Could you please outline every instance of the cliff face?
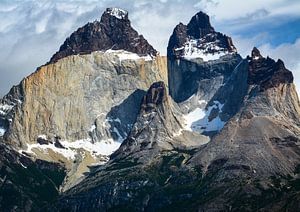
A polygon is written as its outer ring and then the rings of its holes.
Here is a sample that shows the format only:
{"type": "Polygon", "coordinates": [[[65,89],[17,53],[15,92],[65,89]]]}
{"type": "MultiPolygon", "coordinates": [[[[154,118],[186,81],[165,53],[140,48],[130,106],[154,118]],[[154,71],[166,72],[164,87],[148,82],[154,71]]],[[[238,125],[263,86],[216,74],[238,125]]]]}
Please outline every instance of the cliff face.
{"type": "Polygon", "coordinates": [[[113,152],[127,136],[131,130],[139,111],[139,105],[146,90],[155,81],[166,80],[166,57],[156,57],[150,60],[140,59],[122,59],[132,53],[116,52],[107,53],[95,52],[89,55],[67,57],[55,63],[44,66],[22,81],[19,87],[23,92],[22,98],[8,113],[10,118],[3,117],[7,124],[7,130],[4,136],[6,141],[12,145],[28,153],[34,152],[35,157],[51,161],[64,161],[68,163],[78,156],[85,154],[92,155],[87,165],[94,162],[106,160],[105,157],[113,152]],[[62,148],[50,146],[57,141],[63,144],[62,148]],[[39,145],[41,139],[45,139],[48,145],[39,145]],[[81,148],[85,150],[77,155],[81,148]],[[76,142],[72,145],[68,142],[76,142]]]}
{"type": "MultiPolygon", "coordinates": [[[[105,119],[109,119],[108,114],[112,108],[122,104],[123,101],[133,95],[133,102],[128,102],[138,107],[142,97],[139,93],[146,90],[154,81],[165,80],[166,76],[166,66],[165,58],[160,57],[147,61],[143,58],[134,60],[123,60],[119,58],[118,53],[107,53],[95,52],[90,55],[78,56],[71,56],[63,59],[54,64],[50,64],[42,67],[30,76],[24,79],[20,85],[24,91],[23,100],[19,110],[16,111],[13,121],[9,128],[10,134],[6,136],[10,141],[16,140],[20,141],[23,147],[27,143],[35,143],[38,135],[47,135],[49,139],[58,136],[62,139],[77,140],[89,137],[89,131],[94,124],[105,122],[105,119]]],[[[94,142],[112,137],[103,133],[101,138],[101,131],[105,132],[101,125],[95,126],[99,133],[95,138],[94,142]]]]}

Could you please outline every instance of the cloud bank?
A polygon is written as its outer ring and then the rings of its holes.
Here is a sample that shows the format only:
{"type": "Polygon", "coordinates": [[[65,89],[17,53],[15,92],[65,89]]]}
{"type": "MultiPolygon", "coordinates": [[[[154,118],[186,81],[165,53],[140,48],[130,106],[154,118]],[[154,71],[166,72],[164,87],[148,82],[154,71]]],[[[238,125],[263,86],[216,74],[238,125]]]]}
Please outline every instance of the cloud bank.
{"type": "Polygon", "coordinates": [[[41,0],[37,1],[31,0],[18,1],[2,0],[0,4],[0,89],[0,97],[7,93],[13,84],[17,84],[24,77],[31,73],[39,66],[47,62],[67,37],[75,30],[86,23],[99,19],[106,7],[120,7],[128,10],[132,24],[161,54],[165,54],[168,40],[173,28],[180,22],[187,23],[194,14],[200,10],[207,12],[211,17],[212,23],[216,29],[233,37],[234,42],[242,56],[249,54],[254,45],[259,47],[264,55],[269,55],[275,59],[281,58],[285,61],[286,65],[294,74],[297,87],[300,88],[300,36],[300,4],[298,0],[267,0],[263,1],[257,0],[248,1],[230,0],[223,1],[217,0],[161,0],[157,1],[145,0],[121,0],[117,1],[107,0],[41,0]],[[285,26],[286,32],[280,31],[285,26]]]}

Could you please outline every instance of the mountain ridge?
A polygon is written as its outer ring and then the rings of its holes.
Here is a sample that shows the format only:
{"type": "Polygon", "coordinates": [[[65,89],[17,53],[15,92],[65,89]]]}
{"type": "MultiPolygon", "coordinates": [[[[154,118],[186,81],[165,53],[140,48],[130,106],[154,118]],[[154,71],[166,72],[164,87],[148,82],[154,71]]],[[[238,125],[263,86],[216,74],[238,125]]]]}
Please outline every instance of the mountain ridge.
{"type": "MultiPolygon", "coordinates": [[[[243,58],[239,55],[230,37],[214,30],[209,21],[209,16],[202,12],[195,14],[187,25],[181,23],[175,27],[169,41],[167,57],[163,57],[140,35],[131,27],[127,11],[109,7],[103,14],[100,22],[89,23],[73,33],[47,63],[15,87],[0,101],[0,128],[5,132],[0,135],[0,151],[6,152],[0,159],[0,170],[12,170],[13,175],[5,171],[0,173],[2,180],[7,178],[23,201],[14,203],[0,199],[0,208],[7,210],[17,209],[30,211],[41,205],[41,210],[58,211],[107,211],[111,210],[144,211],[182,210],[213,211],[296,210],[300,208],[297,202],[299,198],[300,132],[300,105],[293,81],[293,75],[284,65],[283,61],[263,57],[257,48],[253,48],[250,56],[243,58]],[[36,176],[40,176],[44,182],[51,182],[55,173],[62,177],[48,188],[55,191],[51,200],[44,196],[37,200],[34,192],[14,178],[24,172],[26,179],[39,182],[36,176]],[[30,163],[39,174],[33,176],[28,172],[30,163]],[[12,162],[14,158],[22,163],[12,162]]],[[[43,189],[44,184],[36,184],[43,189]]]]}

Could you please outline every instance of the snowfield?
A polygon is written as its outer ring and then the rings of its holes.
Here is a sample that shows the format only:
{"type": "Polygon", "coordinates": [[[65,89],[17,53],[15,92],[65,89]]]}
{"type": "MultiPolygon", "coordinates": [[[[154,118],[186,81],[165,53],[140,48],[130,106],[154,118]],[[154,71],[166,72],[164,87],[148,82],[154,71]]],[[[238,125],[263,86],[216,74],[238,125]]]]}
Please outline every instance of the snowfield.
{"type": "Polygon", "coordinates": [[[197,108],[184,116],[185,121],[186,125],[185,126],[185,130],[191,131],[199,133],[203,133],[204,131],[208,132],[213,131],[220,131],[224,126],[226,122],[222,121],[219,116],[219,115],[214,118],[211,120],[209,120],[209,114],[210,116],[212,110],[214,109],[218,109],[220,113],[222,110],[223,104],[217,101],[214,101],[214,105],[210,106],[209,106],[207,110],[199,108],[197,108]]]}

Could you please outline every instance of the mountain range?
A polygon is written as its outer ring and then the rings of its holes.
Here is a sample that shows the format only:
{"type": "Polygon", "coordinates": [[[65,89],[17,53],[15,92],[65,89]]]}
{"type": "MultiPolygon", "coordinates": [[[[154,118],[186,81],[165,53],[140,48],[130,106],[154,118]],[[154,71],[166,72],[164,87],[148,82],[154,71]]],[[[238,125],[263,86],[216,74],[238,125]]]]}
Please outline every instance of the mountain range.
{"type": "Polygon", "coordinates": [[[230,37],[216,30],[211,25],[209,16],[201,11],[194,15],[187,25],[180,23],[174,28],[167,47],[167,56],[163,56],[141,35],[131,25],[127,11],[117,8],[107,8],[99,21],[88,23],[71,34],[47,63],[25,78],[0,100],[0,211],[292,211],[298,211],[300,207],[300,104],[293,80],[293,74],[285,66],[283,61],[263,56],[255,46],[246,58],[242,58],[230,37]]]}

